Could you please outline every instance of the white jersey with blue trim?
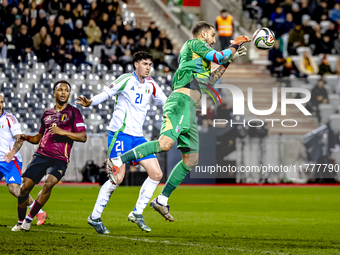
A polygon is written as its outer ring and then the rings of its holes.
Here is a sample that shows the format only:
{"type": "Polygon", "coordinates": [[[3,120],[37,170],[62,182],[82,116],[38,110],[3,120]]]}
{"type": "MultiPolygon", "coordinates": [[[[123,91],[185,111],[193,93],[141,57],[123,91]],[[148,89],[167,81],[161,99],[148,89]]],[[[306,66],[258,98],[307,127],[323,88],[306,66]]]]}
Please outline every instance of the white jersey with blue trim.
{"type": "MultiPolygon", "coordinates": [[[[22,134],[21,129],[20,123],[17,121],[16,117],[11,114],[4,111],[3,110],[3,114],[0,117],[0,161],[5,161],[4,159],[4,155],[12,150],[13,147],[15,143],[15,139],[14,136],[21,134],[22,134]]],[[[22,157],[18,151],[15,155],[15,158],[20,161],[22,161],[22,157]]]]}
{"type": "Polygon", "coordinates": [[[145,120],[148,105],[150,98],[164,105],[167,98],[157,83],[150,77],[144,78],[144,83],[140,83],[136,73],[122,74],[121,76],[108,86],[103,89],[110,97],[116,95],[116,103],[114,112],[108,129],[113,132],[120,131],[133,136],[143,136],[143,124],[145,120]]]}

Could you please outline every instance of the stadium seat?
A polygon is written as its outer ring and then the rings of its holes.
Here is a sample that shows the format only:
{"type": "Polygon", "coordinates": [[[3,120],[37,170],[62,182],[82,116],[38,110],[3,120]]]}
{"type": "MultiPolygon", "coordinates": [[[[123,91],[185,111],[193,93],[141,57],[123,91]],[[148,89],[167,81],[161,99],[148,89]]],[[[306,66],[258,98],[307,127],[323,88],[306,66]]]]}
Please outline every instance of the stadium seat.
{"type": "Polygon", "coordinates": [[[53,66],[53,68],[51,72],[52,77],[55,78],[56,78],[59,73],[61,73],[61,69],[60,64],[59,66],[56,62],[53,66]]]}
{"type": "Polygon", "coordinates": [[[86,83],[87,81],[87,84],[95,86],[95,85],[99,84],[99,77],[98,75],[90,74],[88,77],[86,83]]]}
{"type": "Polygon", "coordinates": [[[26,114],[28,111],[28,103],[24,102],[25,103],[19,103],[17,109],[16,108],[16,113],[20,115],[20,118],[23,118],[26,114]]]}
{"type": "Polygon", "coordinates": [[[97,129],[96,132],[97,133],[107,133],[108,131],[108,125],[104,124],[100,124],[97,129]]]}
{"type": "Polygon", "coordinates": [[[111,73],[117,78],[121,75],[122,75],[124,71],[122,66],[118,64],[112,64],[112,65],[109,72],[111,73]]]}
{"type": "Polygon", "coordinates": [[[337,90],[337,86],[340,80],[340,76],[338,75],[326,75],[323,77],[326,83],[327,84],[332,87],[332,90],[335,91],[337,90]]]}
{"type": "Polygon", "coordinates": [[[6,81],[6,77],[5,73],[0,72],[0,84],[4,83],[6,81]]]}
{"type": "Polygon", "coordinates": [[[23,95],[30,91],[30,86],[28,84],[24,83],[22,83],[22,82],[18,84],[16,90],[16,92],[22,95],[23,95]]]}
{"type": "Polygon", "coordinates": [[[311,85],[316,85],[318,80],[322,77],[319,75],[308,75],[307,79],[311,85]]]}
{"type": "Polygon", "coordinates": [[[337,94],[331,94],[328,96],[329,100],[329,104],[331,104],[333,108],[334,111],[337,110],[338,105],[339,107],[340,101],[340,96],[337,94]]]}
{"type": "MultiPolygon", "coordinates": [[[[12,110],[13,107],[11,102],[4,102],[4,106],[3,110],[6,112],[13,113],[12,110]]],[[[16,110],[15,111],[16,113],[16,110]]]]}
{"type": "Polygon", "coordinates": [[[9,78],[9,82],[11,82],[16,89],[17,86],[21,81],[22,76],[18,73],[14,72],[16,73],[13,72],[11,76],[9,78]]]}
{"type": "Polygon", "coordinates": [[[100,65],[96,65],[95,70],[95,72],[99,77],[101,79],[107,74],[108,70],[107,66],[103,64],[98,64],[100,65]]]}
{"type": "Polygon", "coordinates": [[[93,125],[89,125],[85,124],[87,134],[88,133],[92,133],[90,134],[95,133],[96,129],[93,125]]]}
{"type": "Polygon", "coordinates": [[[27,72],[25,75],[23,82],[27,84],[31,85],[37,81],[37,76],[38,75],[34,74],[27,72]]]}
{"type": "Polygon", "coordinates": [[[39,123],[37,120],[37,118],[35,114],[33,113],[26,113],[23,117],[23,122],[25,122],[30,130],[31,130],[31,132],[35,131],[37,129],[37,125],[33,125],[39,123]]]}
{"type": "Polygon", "coordinates": [[[42,116],[46,108],[44,104],[41,102],[39,102],[35,104],[34,105],[32,108],[32,110],[36,115],[39,120],[42,116]]]}
{"type": "Polygon", "coordinates": [[[329,104],[320,104],[319,107],[321,119],[321,123],[327,123],[329,120],[330,115],[333,113],[333,106],[329,104]]]}
{"type": "Polygon", "coordinates": [[[63,72],[67,74],[66,75],[69,77],[72,77],[76,72],[77,71],[76,66],[70,63],[66,63],[64,66],[63,72]]]}
{"type": "Polygon", "coordinates": [[[77,72],[79,73],[85,77],[86,79],[90,73],[91,75],[92,70],[91,66],[87,64],[82,64],[78,67],[77,72]]]}
{"type": "Polygon", "coordinates": [[[106,74],[102,79],[103,82],[106,86],[110,84],[116,80],[116,77],[112,74],[106,74]]]}
{"type": "Polygon", "coordinates": [[[8,101],[10,101],[11,102],[13,107],[18,107],[18,104],[21,103],[22,99],[21,101],[21,94],[15,93],[11,93],[8,99],[8,101]]]}
{"type": "Polygon", "coordinates": [[[132,73],[134,70],[133,65],[131,64],[127,64],[125,68],[125,73],[132,73]]]}
{"type": "Polygon", "coordinates": [[[34,55],[33,57],[31,54],[27,54],[25,57],[24,63],[25,63],[30,67],[28,68],[32,68],[33,67],[36,62],[37,64],[37,57],[34,55]]]}
{"type": "Polygon", "coordinates": [[[14,91],[13,84],[9,83],[3,83],[2,86],[1,91],[4,95],[6,100],[7,97],[10,97],[11,93],[15,92],[14,91]]]}
{"type": "Polygon", "coordinates": [[[33,107],[34,105],[38,100],[37,96],[33,93],[27,92],[29,93],[26,93],[24,98],[24,102],[28,104],[29,107],[33,107]]]}
{"type": "Polygon", "coordinates": [[[330,124],[330,126],[335,133],[336,133],[337,135],[340,130],[340,114],[331,114],[329,118],[330,124]]]}
{"type": "Polygon", "coordinates": [[[13,63],[9,63],[8,65],[3,68],[2,72],[6,74],[4,75],[8,78],[13,74],[11,73],[15,73],[16,71],[15,65],[13,63]]]}
{"type": "Polygon", "coordinates": [[[57,73],[56,80],[69,80],[69,76],[65,73],[59,73],[58,75],[57,73]]]}
{"type": "Polygon", "coordinates": [[[79,74],[75,73],[77,74],[75,74],[72,76],[72,80],[71,83],[77,86],[78,86],[84,83],[85,81],[85,77],[83,75],[79,74]]]}
{"type": "Polygon", "coordinates": [[[91,53],[89,56],[88,54],[87,61],[89,62],[94,66],[98,65],[99,63],[99,58],[98,57],[94,57],[91,53]]]}
{"type": "Polygon", "coordinates": [[[23,77],[25,76],[26,72],[30,71],[29,70],[29,66],[25,63],[18,63],[17,68],[17,72],[23,77]]]}
{"type": "Polygon", "coordinates": [[[45,73],[46,70],[45,65],[46,64],[42,63],[38,62],[37,64],[36,62],[33,66],[33,70],[32,68],[33,73],[39,76],[44,73],[45,73]]]}
{"type": "Polygon", "coordinates": [[[90,116],[91,112],[90,108],[86,107],[79,106],[79,108],[81,112],[84,117],[84,120],[88,118],[90,116]]]}

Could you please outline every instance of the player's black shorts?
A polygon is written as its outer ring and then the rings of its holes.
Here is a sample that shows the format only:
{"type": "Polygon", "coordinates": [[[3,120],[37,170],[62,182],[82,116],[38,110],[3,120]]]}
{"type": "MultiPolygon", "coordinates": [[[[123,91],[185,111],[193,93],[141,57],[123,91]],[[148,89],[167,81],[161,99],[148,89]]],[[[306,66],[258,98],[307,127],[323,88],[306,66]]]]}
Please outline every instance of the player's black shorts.
{"type": "Polygon", "coordinates": [[[67,166],[67,162],[62,160],[60,160],[42,155],[36,152],[33,155],[31,160],[25,172],[22,176],[30,179],[34,181],[33,182],[37,184],[41,180],[44,175],[50,174],[56,177],[59,181],[65,174],[67,166]]]}

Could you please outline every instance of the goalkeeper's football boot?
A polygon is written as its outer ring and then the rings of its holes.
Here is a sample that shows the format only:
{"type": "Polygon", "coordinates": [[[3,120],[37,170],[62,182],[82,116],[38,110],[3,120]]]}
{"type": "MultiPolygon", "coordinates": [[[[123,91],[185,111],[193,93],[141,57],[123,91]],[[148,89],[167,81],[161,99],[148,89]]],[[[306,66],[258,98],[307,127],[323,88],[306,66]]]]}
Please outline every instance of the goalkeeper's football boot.
{"type": "Polygon", "coordinates": [[[173,217],[169,212],[169,205],[164,206],[158,202],[157,198],[155,198],[150,204],[151,208],[152,208],[156,211],[160,213],[166,220],[169,220],[169,222],[174,222],[174,218],[173,217]]]}
{"type": "Polygon", "coordinates": [[[39,213],[36,215],[37,219],[37,225],[43,225],[45,223],[47,216],[47,214],[44,210],[42,213],[39,213]]]}
{"type": "Polygon", "coordinates": [[[29,223],[25,220],[27,219],[25,219],[22,224],[21,227],[22,230],[29,231],[31,226],[31,223],[29,223]]]}
{"type": "Polygon", "coordinates": [[[107,173],[110,180],[113,184],[117,184],[118,182],[118,173],[120,169],[120,168],[117,163],[121,159],[117,158],[109,158],[104,161],[104,165],[106,172],[107,173]]]}
{"type": "Polygon", "coordinates": [[[110,231],[106,228],[105,227],[101,219],[102,218],[100,218],[93,220],[90,215],[87,220],[87,223],[93,227],[96,231],[97,233],[102,234],[110,234],[110,231]]]}
{"type": "Polygon", "coordinates": [[[11,230],[12,231],[21,231],[22,230],[21,227],[22,224],[18,224],[20,223],[16,224],[11,230]]]}
{"type": "Polygon", "coordinates": [[[145,223],[143,219],[143,215],[141,214],[135,214],[132,210],[128,216],[128,221],[131,221],[132,223],[136,223],[141,230],[148,232],[152,231],[151,230],[145,223]]]}

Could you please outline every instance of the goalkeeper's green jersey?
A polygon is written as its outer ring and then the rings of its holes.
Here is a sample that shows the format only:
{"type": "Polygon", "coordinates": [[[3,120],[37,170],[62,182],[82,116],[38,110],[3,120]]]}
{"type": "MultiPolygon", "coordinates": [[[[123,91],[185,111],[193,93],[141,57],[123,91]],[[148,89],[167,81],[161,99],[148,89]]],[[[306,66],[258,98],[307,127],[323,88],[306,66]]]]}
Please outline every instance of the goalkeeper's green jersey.
{"type": "Polygon", "coordinates": [[[186,42],[181,49],[179,59],[179,67],[176,72],[173,80],[172,89],[175,90],[183,87],[192,82],[194,78],[200,83],[208,84],[210,76],[211,70],[211,62],[206,59],[206,55],[211,51],[215,51],[204,40],[198,39],[191,39],[186,42]]]}

